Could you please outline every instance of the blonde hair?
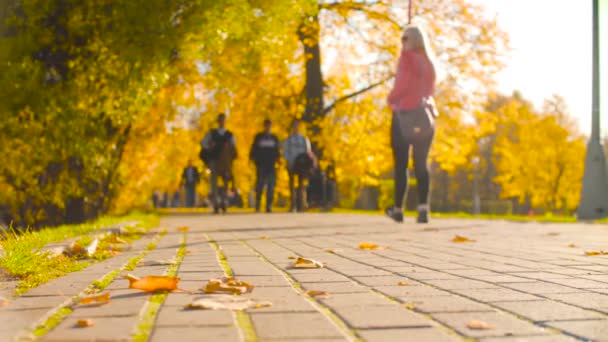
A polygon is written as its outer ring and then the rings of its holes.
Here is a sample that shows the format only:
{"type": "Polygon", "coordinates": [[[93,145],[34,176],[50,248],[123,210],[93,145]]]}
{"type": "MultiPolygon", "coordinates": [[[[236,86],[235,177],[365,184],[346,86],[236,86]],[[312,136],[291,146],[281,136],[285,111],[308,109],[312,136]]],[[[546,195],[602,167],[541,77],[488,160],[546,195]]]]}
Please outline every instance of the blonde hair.
{"type": "Polygon", "coordinates": [[[402,37],[407,37],[407,40],[410,47],[415,50],[422,51],[425,55],[433,67],[433,71],[436,72],[435,57],[431,48],[428,42],[428,38],[424,31],[418,26],[414,25],[408,25],[405,29],[402,37]]]}

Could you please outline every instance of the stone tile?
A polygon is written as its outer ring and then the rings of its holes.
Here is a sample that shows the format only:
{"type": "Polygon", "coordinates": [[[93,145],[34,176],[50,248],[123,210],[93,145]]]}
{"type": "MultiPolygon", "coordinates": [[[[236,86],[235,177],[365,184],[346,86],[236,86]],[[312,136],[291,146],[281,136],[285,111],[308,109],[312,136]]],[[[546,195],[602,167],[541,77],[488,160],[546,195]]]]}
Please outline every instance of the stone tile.
{"type": "Polygon", "coordinates": [[[429,286],[423,285],[413,285],[411,286],[384,286],[374,287],[375,290],[389,296],[398,298],[417,297],[447,296],[451,294],[445,291],[439,290],[429,286]]]}
{"type": "Polygon", "coordinates": [[[536,300],[541,298],[537,296],[508,289],[475,289],[471,290],[453,290],[453,292],[472,298],[479,301],[486,302],[511,301],[517,301],[536,300]]]}
{"type": "Polygon", "coordinates": [[[512,275],[504,274],[497,274],[495,275],[488,275],[470,276],[473,278],[480,280],[498,284],[501,283],[510,283],[517,282],[515,283],[528,282],[534,282],[536,279],[532,279],[517,277],[512,275]]]}
{"type": "Polygon", "coordinates": [[[572,279],[573,277],[571,276],[546,272],[511,272],[508,274],[515,276],[521,277],[524,278],[541,280],[556,279],[572,279]]]}
{"type": "Polygon", "coordinates": [[[207,327],[203,328],[197,327],[163,327],[154,329],[149,341],[154,342],[158,342],[173,341],[177,338],[181,342],[219,341],[226,342],[240,342],[241,340],[239,332],[236,327],[207,327]]]}
{"type": "Polygon", "coordinates": [[[385,329],[359,330],[358,333],[361,337],[367,341],[372,342],[399,341],[421,341],[444,342],[454,342],[461,341],[461,338],[454,334],[450,334],[436,328],[410,328],[406,329],[385,329]]]}
{"type": "Polygon", "coordinates": [[[563,293],[574,293],[581,292],[581,290],[566,286],[545,282],[535,282],[533,283],[527,282],[523,283],[507,283],[503,284],[504,287],[511,288],[520,291],[533,294],[563,293]]]}
{"type": "Polygon", "coordinates": [[[579,289],[608,289],[608,283],[601,282],[585,279],[552,279],[551,282],[579,289]]]}
{"type": "Polygon", "coordinates": [[[438,288],[450,290],[453,289],[485,289],[498,288],[498,286],[485,282],[461,278],[462,279],[444,280],[427,280],[426,283],[433,285],[438,288]]]}
{"type": "Polygon", "coordinates": [[[325,272],[321,273],[309,273],[311,274],[304,273],[300,273],[296,274],[289,272],[294,279],[299,282],[347,282],[351,280],[346,277],[336,273],[325,272]]]}
{"type": "Polygon", "coordinates": [[[333,308],[342,307],[360,306],[367,307],[381,305],[387,305],[392,303],[390,300],[379,295],[368,292],[366,293],[340,294],[332,294],[324,299],[319,299],[322,303],[333,308]]]}
{"type": "Polygon", "coordinates": [[[68,342],[69,341],[132,341],[131,335],[137,323],[137,317],[100,317],[92,318],[94,325],[86,328],[80,328],[76,326],[77,318],[69,316],[49,333],[39,340],[44,341],[68,342]]]}
{"type": "Polygon", "coordinates": [[[546,294],[545,296],[551,299],[567,303],[575,306],[589,309],[593,309],[608,308],[608,295],[606,295],[588,292],[579,292],[581,293],[561,294],[546,294]]]}
{"type": "Polygon", "coordinates": [[[182,307],[162,305],[157,317],[155,327],[166,327],[201,326],[205,328],[205,329],[210,326],[234,326],[233,312],[226,310],[189,310],[182,307]]]}
{"type": "Polygon", "coordinates": [[[379,306],[358,306],[338,307],[334,309],[337,315],[341,317],[349,326],[358,329],[388,329],[412,327],[431,327],[432,321],[401,306],[396,304],[390,304],[379,306]]]}
{"type": "Polygon", "coordinates": [[[353,282],[331,282],[313,283],[301,283],[302,288],[305,290],[315,290],[326,291],[332,294],[339,293],[352,293],[369,292],[369,288],[359,285],[353,282]]]}
{"type": "Polygon", "coordinates": [[[600,318],[603,316],[595,312],[582,309],[569,305],[542,299],[541,301],[527,301],[505,302],[500,302],[494,303],[494,305],[528,319],[535,321],[571,320],[584,319],[591,319],[600,318]]]}
{"type": "Polygon", "coordinates": [[[586,321],[574,321],[552,322],[547,324],[550,326],[562,330],[579,337],[595,341],[602,342],[608,341],[608,320],[588,320],[586,321]]]}
{"type": "Polygon", "coordinates": [[[403,297],[398,299],[404,303],[414,305],[416,310],[427,313],[452,312],[472,312],[491,311],[495,311],[495,309],[488,305],[483,304],[461,297],[454,295],[447,296],[427,297],[403,297]]]}
{"type": "Polygon", "coordinates": [[[557,334],[553,334],[549,335],[544,335],[513,337],[496,337],[482,338],[478,341],[485,342],[574,342],[579,340],[573,338],[565,335],[557,334]]]}
{"type": "Polygon", "coordinates": [[[406,282],[412,285],[416,285],[420,283],[406,277],[394,275],[388,276],[378,276],[368,277],[364,276],[360,277],[353,277],[354,280],[364,285],[371,286],[385,286],[396,285],[400,282],[406,282]]]}
{"type": "Polygon", "coordinates": [[[543,329],[533,324],[506,314],[495,312],[480,312],[478,313],[442,313],[432,314],[432,317],[445,324],[464,335],[470,337],[479,337],[490,336],[494,337],[503,336],[532,335],[545,333],[543,329]],[[475,330],[467,328],[467,323],[473,320],[477,320],[485,322],[494,328],[490,330],[475,330]]]}
{"type": "Polygon", "coordinates": [[[261,340],[270,339],[276,339],[285,340],[289,339],[342,337],[341,332],[322,314],[318,312],[310,313],[266,313],[252,312],[251,319],[258,336],[261,340]]]}

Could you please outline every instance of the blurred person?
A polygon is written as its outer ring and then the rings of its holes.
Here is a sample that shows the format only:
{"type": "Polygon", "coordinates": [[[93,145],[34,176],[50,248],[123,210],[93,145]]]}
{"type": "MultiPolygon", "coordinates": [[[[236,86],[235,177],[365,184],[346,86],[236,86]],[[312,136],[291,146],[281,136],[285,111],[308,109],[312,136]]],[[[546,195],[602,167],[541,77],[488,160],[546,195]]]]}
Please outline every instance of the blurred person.
{"type": "Polygon", "coordinates": [[[271,132],[272,128],[272,121],[267,118],[264,122],[264,130],[256,135],[252,144],[250,152],[250,159],[255,163],[256,169],[255,205],[256,213],[260,211],[262,196],[265,186],[266,188],[266,213],[272,212],[272,207],[274,196],[274,192],[276,181],[276,167],[280,154],[279,139],[271,132]]]}
{"type": "Polygon", "coordinates": [[[291,126],[291,132],[287,139],[283,142],[283,156],[286,161],[289,178],[290,198],[290,211],[302,211],[305,206],[305,200],[304,183],[307,177],[309,177],[316,164],[316,159],[312,153],[310,140],[300,132],[300,119],[295,119],[291,126]]]}
{"type": "Polygon", "coordinates": [[[193,164],[192,160],[188,160],[187,166],[184,170],[182,176],[182,184],[184,185],[186,194],[186,207],[194,207],[195,199],[195,190],[197,185],[200,181],[200,175],[197,169],[193,164]]]}

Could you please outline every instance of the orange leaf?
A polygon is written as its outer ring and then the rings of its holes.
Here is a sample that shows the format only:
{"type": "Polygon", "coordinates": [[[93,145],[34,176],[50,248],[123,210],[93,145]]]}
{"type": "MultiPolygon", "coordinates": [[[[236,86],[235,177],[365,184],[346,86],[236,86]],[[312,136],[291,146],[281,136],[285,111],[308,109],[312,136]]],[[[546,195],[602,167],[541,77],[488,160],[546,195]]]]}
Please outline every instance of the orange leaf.
{"type": "Polygon", "coordinates": [[[469,242],[473,242],[476,241],[463,236],[455,235],[455,237],[450,241],[457,243],[464,243],[469,242]]]}
{"type": "Polygon", "coordinates": [[[310,291],[305,291],[304,293],[312,297],[321,296],[325,296],[329,295],[329,292],[325,291],[313,290],[308,290],[310,291]]]}
{"type": "Polygon", "coordinates": [[[587,251],[586,250],[585,255],[590,256],[604,255],[608,255],[608,251],[587,251]]]}
{"type": "Polygon", "coordinates": [[[296,268],[322,268],[324,267],[323,263],[307,258],[298,257],[294,263],[293,262],[293,267],[296,268]]]}
{"type": "Polygon", "coordinates": [[[567,246],[570,248],[576,248],[577,246],[573,243],[572,243],[567,246]]]}
{"type": "Polygon", "coordinates": [[[81,304],[85,305],[93,303],[98,304],[105,304],[110,302],[110,294],[111,293],[107,292],[106,293],[95,296],[86,297],[81,299],[78,303],[81,304]]]}
{"type": "Polygon", "coordinates": [[[359,246],[359,249],[363,249],[372,250],[376,249],[380,246],[378,245],[373,243],[365,242],[361,242],[359,246]]]}
{"type": "Polygon", "coordinates": [[[180,279],[181,278],[166,276],[146,276],[142,278],[137,277],[129,274],[124,277],[130,281],[129,288],[136,289],[148,292],[167,291],[172,291],[177,289],[177,285],[180,279]]]}
{"type": "Polygon", "coordinates": [[[178,227],[177,230],[181,232],[185,232],[189,231],[190,228],[186,226],[180,226],[182,227],[178,227]]]}
{"type": "Polygon", "coordinates": [[[80,327],[90,327],[94,325],[94,321],[90,319],[81,319],[77,321],[77,326],[80,327]]]}
{"type": "Polygon", "coordinates": [[[288,259],[297,259],[297,257],[295,256],[289,256],[288,259]]]}
{"type": "Polygon", "coordinates": [[[469,329],[476,330],[490,330],[494,328],[482,321],[474,320],[472,320],[466,324],[469,329]]]}
{"type": "Polygon", "coordinates": [[[400,281],[396,284],[399,286],[409,286],[410,284],[406,282],[402,281],[400,281]]]}
{"type": "Polygon", "coordinates": [[[239,280],[233,277],[223,277],[219,279],[210,279],[203,289],[204,293],[228,293],[238,295],[248,293],[253,291],[254,286],[248,283],[239,280]]]}

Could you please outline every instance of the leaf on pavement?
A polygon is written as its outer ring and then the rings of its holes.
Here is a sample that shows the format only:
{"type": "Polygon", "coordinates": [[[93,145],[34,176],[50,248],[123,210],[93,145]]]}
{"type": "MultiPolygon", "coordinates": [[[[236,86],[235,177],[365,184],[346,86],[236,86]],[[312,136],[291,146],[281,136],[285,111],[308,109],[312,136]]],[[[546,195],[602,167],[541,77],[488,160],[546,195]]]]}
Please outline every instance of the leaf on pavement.
{"type": "Polygon", "coordinates": [[[607,255],[608,255],[608,251],[603,251],[599,250],[601,251],[587,251],[586,250],[585,255],[590,256],[607,255]]]}
{"type": "Polygon", "coordinates": [[[94,325],[94,321],[91,319],[79,319],[77,322],[77,326],[80,327],[90,327],[94,325]]]}
{"type": "Polygon", "coordinates": [[[0,308],[7,306],[9,304],[9,300],[5,298],[0,296],[0,308]]]}
{"type": "Polygon", "coordinates": [[[574,248],[579,247],[573,243],[572,243],[567,246],[570,248],[574,248]]]}
{"type": "Polygon", "coordinates": [[[211,310],[236,310],[238,311],[248,309],[254,309],[268,307],[272,306],[272,303],[265,301],[260,301],[250,298],[238,297],[227,295],[217,295],[213,296],[208,296],[197,299],[185,306],[188,309],[211,310]]]}
{"type": "Polygon", "coordinates": [[[297,257],[295,256],[289,256],[288,259],[297,259],[297,257]]]}
{"type": "Polygon", "coordinates": [[[403,281],[400,281],[396,284],[399,286],[408,286],[411,285],[407,282],[403,281]]]}
{"type": "Polygon", "coordinates": [[[378,248],[380,246],[374,243],[366,242],[361,242],[359,245],[359,249],[373,250],[378,248]]]}
{"type": "Polygon", "coordinates": [[[293,264],[293,268],[323,268],[324,264],[315,260],[307,258],[300,257],[299,256],[293,264]]]}
{"type": "Polygon", "coordinates": [[[328,296],[329,294],[330,293],[326,291],[312,290],[308,290],[310,291],[305,291],[304,293],[312,297],[323,296],[328,296]]]}
{"type": "Polygon", "coordinates": [[[178,227],[177,230],[181,232],[185,232],[189,231],[190,228],[186,226],[180,226],[182,227],[178,227]]]}
{"type": "Polygon", "coordinates": [[[225,276],[219,279],[210,279],[203,289],[204,293],[226,293],[238,295],[253,292],[254,286],[246,282],[238,280],[237,278],[225,276]]]}
{"type": "Polygon", "coordinates": [[[110,292],[107,292],[99,295],[86,297],[81,299],[78,303],[79,304],[85,305],[92,304],[99,305],[106,304],[110,302],[110,292]]]}
{"type": "Polygon", "coordinates": [[[457,243],[463,243],[470,242],[474,242],[475,240],[470,239],[466,237],[458,235],[454,235],[456,236],[450,241],[457,243]]]}
{"type": "Polygon", "coordinates": [[[335,254],[336,252],[336,250],[332,249],[328,249],[324,251],[328,253],[335,254]]]}
{"type": "Polygon", "coordinates": [[[493,329],[493,327],[486,323],[482,321],[476,320],[472,320],[466,324],[469,329],[476,330],[489,330],[493,329]]]}
{"type": "Polygon", "coordinates": [[[267,240],[270,238],[267,236],[261,236],[260,239],[267,240]]]}
{"type": "Polygon", "coordinates": [[[404,307],[410,310],[415,310],[416,308],[417,307],[413,304],[411,303],[407,303],[403,305],[405,306],[404,307]]]}
{"type": "Polygon", "coordinates": [[[180,281],[180,278],[167,276],[147,276],[140,278],[129,274],[123,277],[130,281],[129,288],[136,289],[148,292],[167,291],[172,291],[177,289],[178,282],[180,281]]]}

